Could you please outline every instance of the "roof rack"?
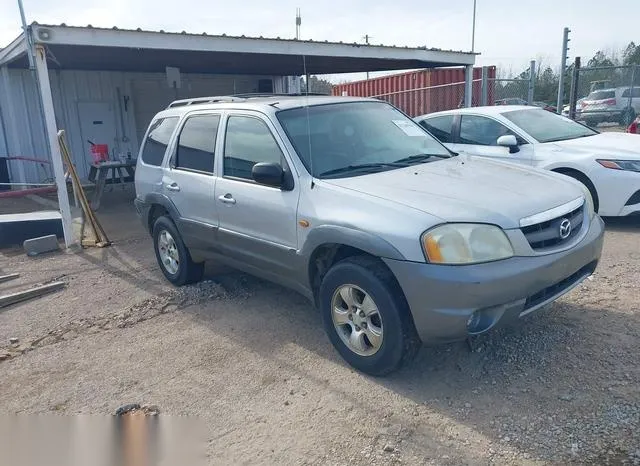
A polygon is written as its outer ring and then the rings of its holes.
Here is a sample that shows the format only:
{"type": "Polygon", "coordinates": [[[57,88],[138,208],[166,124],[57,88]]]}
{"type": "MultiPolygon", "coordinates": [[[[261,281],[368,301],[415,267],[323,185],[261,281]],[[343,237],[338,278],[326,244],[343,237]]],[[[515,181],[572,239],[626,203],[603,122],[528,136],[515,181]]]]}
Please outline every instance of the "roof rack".
{"type": "Polygon", "coordinates": [[[167,108],[172,108],[189,105],[213,103],[238,102],[251,98],[272,97],[290,97],[311,96],[328,96],[328,94],[318,93],[310,93],[252,93],[236,94],[224,96],[220,96],[202,97],[177,100],[170,103],[167,108]]]}
{"type": "Polygon", "coordinates": [[[212,103],[223,102],[235,102],[245,100],[241,97],[229,96],[212,96],[210,97],[202,97],[186,99],[177,100],[170,103],[167,108],[173,108],[183,106],[198,104],[212,103]]]}

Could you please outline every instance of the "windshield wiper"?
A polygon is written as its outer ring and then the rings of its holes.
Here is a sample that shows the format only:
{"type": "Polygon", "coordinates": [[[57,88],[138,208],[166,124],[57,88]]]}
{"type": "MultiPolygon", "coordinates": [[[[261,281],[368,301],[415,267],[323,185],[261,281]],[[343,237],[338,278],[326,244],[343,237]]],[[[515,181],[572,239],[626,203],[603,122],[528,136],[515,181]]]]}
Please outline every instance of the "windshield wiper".
{"type": "Polygon", "coordinates": [[[326,171],[320,174],[319,177],[323,177],[328,176],[355,171],[366,171],[374,172],[381,169],[390,168],[400,168],[409,166],[405,163],[391,162],[393,163],[372,163],[351,165],[339,168],[326,171]]]}
{"type": "Polygon", "coordinates": [[[408,164],[417,163],[421,163],[433,157],[442,158],[450,158],[450,155],[436,154],[417,154],[397,160],[393,163],[410,163],[408,164]]]}

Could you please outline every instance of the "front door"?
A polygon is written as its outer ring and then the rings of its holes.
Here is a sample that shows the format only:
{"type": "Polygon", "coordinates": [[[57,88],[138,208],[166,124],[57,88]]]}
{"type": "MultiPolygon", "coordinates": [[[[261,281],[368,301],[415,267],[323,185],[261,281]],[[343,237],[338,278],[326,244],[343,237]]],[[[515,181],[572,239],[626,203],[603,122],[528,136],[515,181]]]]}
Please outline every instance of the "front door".
{"type": "Polygon", "coordinates": [[[225,255],[268,275],[276,275],[283,279],[292,279],[295,267],[295,252],[297,248],[297,230],[296,215],[299,192],[297,182],[293,189],[288,191],[255,183],[251,175],[253,164],[261,162],[278,163],[288,167],[283,151],[274,134],[272,124],[257,114],[232,114],[227,118],[222,166],[222,177],[218,178],[215,189],[215,196],[219,218],[218,240],[225,255]]]}
{"type": "Polygon", "coordinates": [[[531,165],[533,156],[533,146],[529,144],[521,137],[498,121],[484,116],[463,114],[460,119],[459,136],[451,148],[457,152],[497,159],[504,161],[522,164],[531,165]],[[511,152],[509,148],[496,145],[498,138],[504,135],[514,135],[519,143],[518,152],[511,152]]]}
{"type": "Polygon", "coordinates": [[[163,174],[162,183],[164,192],[172,201],[180,216],[179,227],[185,243],[189,248],[212,249],[215,244],[215,238],[218,221],[217,207],[213,199],[216,180],[214,166],[216,141],[221,116],[217,114],[201,113],[188,116],[179,130],[176,140],[175,149],[163,174]]]}
{"type": "Polygon", "coordinates": [[[116,155],[117,143],[117,138],[115,116],[113,105],[108,102],[78,102],[78,108],[84,153],[85,166],[81,167],[77,167],[80,172],[80,177],[87,177],[88,170],[93,161],[91,153],[91,143],[96,144],[104,144],[108,145],[110,156],[116,155]]]}

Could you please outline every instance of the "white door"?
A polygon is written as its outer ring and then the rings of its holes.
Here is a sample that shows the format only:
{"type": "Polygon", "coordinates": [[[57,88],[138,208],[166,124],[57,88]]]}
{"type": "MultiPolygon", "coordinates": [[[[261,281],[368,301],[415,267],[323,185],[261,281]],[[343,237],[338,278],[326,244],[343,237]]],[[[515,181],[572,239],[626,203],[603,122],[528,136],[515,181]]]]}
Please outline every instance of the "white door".
{"type": "Polygon", "coordinates": [[[91,145],[90,141],[95,144],[108,144],[110,155],[116,154],[117,150],[117,138],[114,109],[112,104],[108,102],[78,102],[78,109],[84,153],[85,167],[76,167],[87,175],[88,169],[92,162],[92,158],[90,149],[91,145]]]}
{"type": "Polygon", "coordinates": [[[531,165],[533,156],[533,146],[529,144],[521,137],[498,121],[484,116],[476,115],[461,115],[460,122],[459,136],[451,148],[457,152],[497,159],[510,162],[531,165]],[[519,143],[518,149],[514,150],[497,145],[497,139],[504,135],[514,135],[519,143]]]}

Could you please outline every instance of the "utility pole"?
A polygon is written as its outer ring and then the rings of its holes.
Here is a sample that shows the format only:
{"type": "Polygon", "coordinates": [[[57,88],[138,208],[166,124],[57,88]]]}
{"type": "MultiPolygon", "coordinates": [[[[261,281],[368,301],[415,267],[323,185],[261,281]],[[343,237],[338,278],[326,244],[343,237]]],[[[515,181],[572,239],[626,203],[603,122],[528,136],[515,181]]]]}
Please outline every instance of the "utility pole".
{"type": "Polygon", "coordinates": [[[300,39],[301,19],[301,12],[300,8],[297,8],[296,11],[296,40],[298,40],[300,39]]]}
{"type": "MultiPolygon", "coordinates": [[[[369,45],[369,39],[373,38],[367,34],[363,37],[364,39],[366,44],[369,45]]],[[[368,82],[369,78],[369,73],[367,70],[366,75],[366,79],[368,82]]]]}
{"type": "Polygon", "coordinates": [[[477,0],[473,0],[473,10],[472,31],[472,38],[471,53],[475,52],[475,39],[476,19],[476,8],[477,0]]]}
{"type": "Polygon", "coordinates": [[[558,90],[557,107],[557,113],[562,114],[562,110],[564,103],[564,83],[566,71],[566,65],[568,57],[568,52],[569,48],[568,46],[570,29],[567,27],[565,27],[563,33],[563,39],[560,70],[558,90]]]}
{"type": "Polygon", "coordinates": [[[30,69],[35,69],[34,54],[33,41],[31,36],[28,31],[28,27],[26,22],[26,18],[23,5],[22,0],[18,0],[18,5],[20,13],[23,31],[24,35],[27,45],[27,53],[30,69]]]}

